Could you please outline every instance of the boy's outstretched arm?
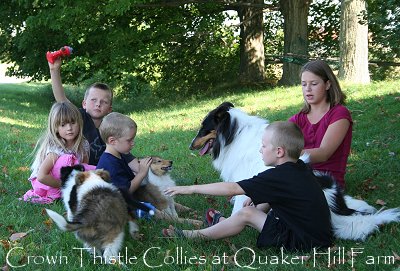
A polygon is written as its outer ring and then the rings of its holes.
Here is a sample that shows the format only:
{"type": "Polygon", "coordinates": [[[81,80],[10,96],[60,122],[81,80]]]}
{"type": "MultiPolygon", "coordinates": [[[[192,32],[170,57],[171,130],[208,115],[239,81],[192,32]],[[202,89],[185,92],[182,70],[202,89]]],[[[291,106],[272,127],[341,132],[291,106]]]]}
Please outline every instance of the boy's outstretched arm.
{"type": "Polygon", "coordinates": [[[214,183],[201,185],[181,186],[177,186],[168,188],[164,191],[166,195],[172,196],[180,194],[202,194],[220,196],[228,196],[241,195],[246,193],[236,182],[220,182],[218,183],[214,183]]]}
{"type": "Polygon", "coordinates": [[[50,71],[51,81],[53,94],[56,101],[59,102],[69,101],[65,94],[64,87],[63,89],[62,83],[60,69],[61,71],[61,65],[62,61],[61,58],[59,58],[55,60],[53,64],[49,62],[48,63],[50,71]]]}

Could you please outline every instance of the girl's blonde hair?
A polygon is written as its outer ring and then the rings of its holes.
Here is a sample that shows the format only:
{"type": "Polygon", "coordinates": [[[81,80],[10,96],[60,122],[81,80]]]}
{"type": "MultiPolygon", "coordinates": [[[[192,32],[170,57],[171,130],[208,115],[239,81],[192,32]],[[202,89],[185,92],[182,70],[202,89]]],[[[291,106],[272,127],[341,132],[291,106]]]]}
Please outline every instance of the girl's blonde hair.
{"type": "Polygon", "coordinates": [[[75,153],[81,160],[88,158],[88,154],[84,147],[83,122],[81,114],[76,106],[69,102],[58,102],[53,104],[50,111],[46,130],[37,143],[35,147],[35,160],[32,166],[33,169],[34,165],[39,166],[44,160],[49,150],[60,149],[67,153],[75,153]],[[72,148],[68,149],[66,148],[64,139],[58,134],[58,127],[64,123],[77,123],[79,127],[79,132],[72,148]]]}
{"type": "MultiPolygon", "coordinates": [[[[307,63],[303,66],[300,72],[300,77],[306,70],[316,75],[322,79],[326,83],[329,79],[330,83],[330,87],[327,91],[327,102],[329,102],[331,108],[336,105],[339,104],[345,105],[346,95],[342,91],[337,78],[330,67],[325,61],[321,60],[315,60],[307,63]]],[[[309,113],[311,109],[310,105],[305,101],[303,107],[301,110],[302,113],[309,113]]]]}

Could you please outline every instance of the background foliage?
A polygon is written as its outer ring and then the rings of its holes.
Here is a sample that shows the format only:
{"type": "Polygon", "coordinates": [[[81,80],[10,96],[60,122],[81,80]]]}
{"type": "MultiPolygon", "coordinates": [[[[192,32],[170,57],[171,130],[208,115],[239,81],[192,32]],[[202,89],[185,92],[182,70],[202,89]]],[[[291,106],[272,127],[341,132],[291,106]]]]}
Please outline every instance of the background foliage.
{"type": "MultiPolygon", "coordinates": [[[[383,1],[375,0],[369,0],[368,3],[368,25],[371,32],[370,43],[371,44],[369,53],[371,59],[390,62],[395,61],[400,62],[400,47],[398,46],[400,41],[400,0],[394,0],[383,1]]],[[[399,76],[399,71],[394,68],[394,66],[386,65],[381,65],[373,69],[373,79],[381,79],[397,77],[399,76]]]]}
{"type": "MultiPolygon", "coordinates": [[[[12,0],[0,2],[0,62],[11,62],[15,64],[9,71],[9,75],[22,76],[29,76],[35,79],[47,79],[49,74],[44,52],[58,49],[64,45],[71,45],[75,50],[75,54],[63,66],[63,81],[70,83],[86,85],[94,81],[103,81],[108,83],[121,93],[128,96],[150,91],[161,97],[170,94],[184,96],[207,92],[223,91],[237,82],[239,63],[238,24],[229,25],[225,24],[237,13],[226,13],[237,1],[194,1],[184,4],[179,1],[121,0],[116,1],[102,0],[72,1],[67,0],[12,0]]],[[[370,60],[391,61],[399,61],[400,0],[368,0],[368,14],[364,17],[360,15],[360,21],[368,22],[370,31],[370,60]]],[[[339,55],[338,48],[340,1],[314,0],[310,8],[309,21],[309,56],[313,58],[327,58],[334,64],[339,55]]],[[[277,0],[264,1],[269,8],[264,11],[266,70],[269,82],[274,85],[280,75],[280,67],[270,63],[282,60],[283,48],[283,24],[277,0]]],[[[396,76],[393,66],[381,65],[372,70],[374,79],[382,79],[396,76]]]]}

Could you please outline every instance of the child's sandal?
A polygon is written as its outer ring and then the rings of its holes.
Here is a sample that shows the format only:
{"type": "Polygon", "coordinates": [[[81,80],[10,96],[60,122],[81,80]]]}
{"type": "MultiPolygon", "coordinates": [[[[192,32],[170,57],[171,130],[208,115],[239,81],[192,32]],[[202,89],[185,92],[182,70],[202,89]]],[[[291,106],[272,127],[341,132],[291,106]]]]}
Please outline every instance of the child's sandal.
{"type": "Polygon", "coordinates": [[[210,227],[218,223],[220,219],[223,215],[219,212],[212,208],[208,208],[205,214],[205,223],[210,227]],[[210,212],[214,214],[212,218],[210,215],[210,212]]]}

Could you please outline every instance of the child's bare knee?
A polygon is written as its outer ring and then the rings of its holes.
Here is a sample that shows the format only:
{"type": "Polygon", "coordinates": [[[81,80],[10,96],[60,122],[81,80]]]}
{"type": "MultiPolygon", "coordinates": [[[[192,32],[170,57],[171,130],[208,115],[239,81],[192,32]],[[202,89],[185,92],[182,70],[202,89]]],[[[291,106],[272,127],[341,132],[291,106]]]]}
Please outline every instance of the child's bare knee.
{"type": "Polygon", "coordinates": [[[247,221],[252,221],[253,216],[254,218],[255,211],[257,211],[257,209],[253,206],[246,206],[248,207],[244,207],[237,212],[237,215],[244,221],[249,222],[247,221]]]}

